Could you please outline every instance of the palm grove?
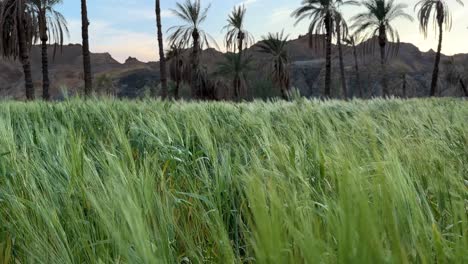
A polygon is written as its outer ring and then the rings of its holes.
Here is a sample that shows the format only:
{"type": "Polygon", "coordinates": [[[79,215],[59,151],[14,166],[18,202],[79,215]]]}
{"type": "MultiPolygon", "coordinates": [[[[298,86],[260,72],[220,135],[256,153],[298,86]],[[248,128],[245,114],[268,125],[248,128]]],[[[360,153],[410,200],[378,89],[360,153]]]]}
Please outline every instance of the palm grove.
{"type": "MultiPolygon", "coordinates": [[[[394,24],[397,19],[414,20],[406,11],[408,5],[392,0],[303,0],[300,5],[291,15],[296,21],[296,25],[300,22],[307,20],[309,43],[312,48],[319,41],[325,53],[325,72],[323,95],[326,99],[332,97],[332,46],[336,45],[338,52],[340,83],[343,97],[362,96],[362,89],[356,45],[371,40],[376,40],[380,53],[379,74],[381,91],[375,95],[388,97],[392,95],[388,85],[387,66],[389,56],[396,53],[400,38],[394,24]],[[347,86],[343,58],[343,46],[353,49],[356,91],[351,91],[347,86]],[[362,10],[347,22],[342,9],[350,4],[362,10]]],[[[214,77],[219,76],[225,80],[222,84],[212,80],[200,62],[201,51],[205,48],[212,47],[219,48],[216,42],[203,28],[203,24],[208,17],[210,5],[204,6],[200,0],[187,0],[177,3],[175,9],[170,11],[183,23],[168,29],[168,47],[165,51],[162,23],[160,0],[155,0],[157,35],[161,82],[160,97],[168,98],[168,78],[174,86],[173,93],[174,98],[179,98],[180,85],[184,83],[190,86],[192,99],[213,99],[213,90],[222,85],[227,86],[233,91],[235,101],[243,98],[248,88],[247,75],[253,68],[253,58],[245,50],[256,43],[245,22],[246,9],[243,5],[234,7],[223,30],[225,34],[224,44],[227,50],[224,61],[220,63],[214,77]]],[[[30,53],[32,45],[41,44],[42,57],[42,96],[45,101],[50,99],[49,86],[48,59],[49,45],[54,44],[53,53],[58,52],[68,34],[66,18],[55,9],[63,0],[0,0],[0,52],[3,57],[20,60],[23,68],[26,99],[33,100],[35,95],[31,72],[30,53]]],[[[421,33],[427,38],[430,25],[434,25],[438,36],[438,45],[435,57],[430,88],[430,96],[438,95],[439,72],[444,31],[450,31],[452,25],[451,16],[448,4],[449,0],[421,0],[414,6],[421,33]]],[[[290,92],[290,61],[287,49],[288,35],[283,32],[265,34],[255,48],[269,58],[270,78],[284,99],[288,99],[290,92]]],[[[83,69],[85,97],[92,94],[93,86],[88,30],[89,25],[86,0],[81,0],[83,69]]],[[[462,6],[462,0],[452,0],[462,6]]],[[[458,78],[466,92],[466,85],[458,78]]],[[[154,91],[153,96],[159,95],[154,91]]]]}

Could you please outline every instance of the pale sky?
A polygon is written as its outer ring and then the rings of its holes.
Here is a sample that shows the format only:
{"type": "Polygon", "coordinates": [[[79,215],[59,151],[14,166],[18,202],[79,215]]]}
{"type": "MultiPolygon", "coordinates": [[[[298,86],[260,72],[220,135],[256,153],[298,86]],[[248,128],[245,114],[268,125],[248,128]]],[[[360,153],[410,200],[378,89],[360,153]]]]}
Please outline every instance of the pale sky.
{"type": "MultiPolygon", "coordinates": [[[[109,52],[116,59],[121,62],[130,56],[135,57],[143,61],[154,61],[158,59],[154,5],[154,0],[88,0],[88,8],[90,23],[90,44],[92,52],[109,52]]],[[[222,48],[223,33],[221,31],[233,6],[244,3],[248,9],[246,17],[246,29],[252,33],[257,41],[266,33],[279,31],[283,29],[293,38],[306,32],[308,24],[304,22],[295,27],[294,20],[290,15],[294,9],[300,6],[301,0],[202,0],[203,5],[212,4],[207,21],[201,26],[218,41],[218,45],[222,48]]],[[[468,0],[464,7],[457,4],[455,0],[447,0],[452,11],[453,25],[451,32],[446,32],[443,45],[443,53],[450,55],[458,53],[468,53],[468,0]]],[[[420,34],[417,22],[408,22],[404,20],[398,20],[395,24],[400,34],[401,41],[413,43],[423,51],[436,48],[436,32],[431,30],[427,40],[420,34]]],[[[69,43],[81,43],[80,0],[65,0],[63,4],[57,8],[65,15],[69,23],[70,35],[69,43]]],[[[180,24],[180,20],[172,15],[169,9],[174,8],[176,0],[161,0],[164,32],[167,37],[166,29],[171,26],[180,24]]],[[[351,17],[364,8],[354,6],[342,8],[347,18],[351,17]]],[[[418,0],[396,0],[408,4],[407,12],[415,17],[414,6],[418,0]]]]}

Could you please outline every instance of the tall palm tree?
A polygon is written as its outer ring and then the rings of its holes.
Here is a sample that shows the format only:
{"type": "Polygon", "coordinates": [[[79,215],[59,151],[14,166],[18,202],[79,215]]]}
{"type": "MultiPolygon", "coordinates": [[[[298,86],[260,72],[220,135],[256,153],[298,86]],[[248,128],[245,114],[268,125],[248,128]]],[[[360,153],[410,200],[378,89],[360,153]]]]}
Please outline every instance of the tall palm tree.
{"type": "Polygon", "coordinates": [[[37,21],[32,11],[26,3],[26,0],[2,0],[0,7],[0,49],[2,56],[7,57],[19,58],[22,64],[25,82],[26,100],[33,100],[35,96],[34,87],[32,79],[30,56],[30,50],[32,43],[36,41],[37,37],[36,30],[37,21]]]}
{"type": "Polygon", "coordinates": [[[92,80],[91,65],[91,61],[89,47],[89,36],[88,32],[89,24],[87,9],[87,4],[86,0],[81,0],[81,8],[82,30],[82,45],[83,67],[84,71],[85,89],[85,96],[90,96],[92,91],[92,80]]]}
{"type": "Polygon", "coordinates": [[[164,47],[162,30],[161,15],[160,0],[156,0],[155,7],[156,16],[157,32],[159,50],[160,64],[161,85],[162,89],[162,93],[161,95],[164,100],[167,96],[168,92],[167,86],[166,61],[164,51],[164,47]]]}
{"type": "Polygon", "coordinates": [[[245,20],[246,9],[244,5],[241,5],[234,8],[229,16],[227,21],[228,23],[223,29],[227,31],[225,38],[225,43],[227,50],[233,52],[237,49],[239,53],[242,53],[243,49],[246,48],[254,43],[254,39],[252,34],[251,34],[244,28],[245,20]]]}
{"type": "Polygon", "coordinates": [[[356,34],[363,34],[365,39],[370,39],[377,36],[380,49],[380,56],[381,72],[383,92],[384,96],[389,96],[388,84],[386,76],[386,47],[388,40],[396,42],[398,46],[400,41],[398,31],[392,25],[393,21],[399,18],[406,19],[410,21],[414,19],[403,10],[408,6],[405,4],[399,4],[394,1],[396,0],[363,0],[362,5],[367,9],[364,13],[360,13],[353,17],[354,24],[352,27],[356,29],[356,34]]]}
{"type": "MultiPolygon", "coordinates": [[[[439,36],[438,45],[433,72],[431,84],[431,88],[430,95],[434,97],[437,93],[437,88],[439,73],[439,68],[443,38],[444,24],[447,31],[451,29],[452,22],[451,15],[447,2],[444,0],[421,0],[415,5],[415,9],[419,9],[418,13],[418,17],[420,28],[423,33],[425,37],[427,37],[429,25],[430,20],[433,19],[438,28],[439,32],[439,36]]],[[[456,2],[463,6],[463,2],[460,0],[456,0],[456,2]]]]}
{"type": "Polygon", "coordinates": [[[174,15],[182,20],[185,24],[172,27],[167,31],[172,32],[169,37],[169,43],[186,48],[192,47],[191,64],[191,81],[192,97],[197,99],[203,95],[201,80],[202,74],[200,70],[200,50],[205,46],[210,47],[210,43],[214,43],[216,47],[216,43],[212,37],[200,28],[201,24],[206,20],[210,5],[205,8],[202,8],[200,0],[185,0],[185,3],[176,3],[176,9],[171,10],[174,15]]]}
{"type": "Polygon", "coordinates": [[[243,95],[243,91],[246,90],[247,84],[247,76],[248,72],[252,70],[251,63],[252,62],[251,57],[242,56],[242,53],[226,53],[224,61],[218,64],[218,69],[216,74],[229,78],[232,82],[232,87],[234,91],[234,96],[236,100],[240,100],[243,95]]]}
{"type": "Polygon", "coordinates": [[[325,97],[331,97],[331,60],[332,38],[336,29],[334,26],[336,17],[342,17],[337,15],[339,12],[339,7],[348,4],[355,4],[357,1],[339,0],[303,0],[301,6],[292,13],[292,17],[296,18],[296,25],[305,19],[309,19],[310,21],[308,32],[311,44],[314,33],[316,35],[325,34],[326,48],[326,62],[325,85],[325,97]]]}
{"type": "Polygon", "coordinates": [[[41,42],[42,62],[43,88],[43,100],[49,100],[50,98],[49,86],[50,86],[48,66],[48,43],[50,39],[57,45],[63,46],[65,36],[69,34],[66,20],[60,12],[54,9],[56,5],[61,4],[63,0],[30,0],[31,6],[38,20],[38,27],[39,37],[41,42]]]}
{"type": "MultiPolygon", "coordinates": [[[[354,66],[355,70],[356,82],[355,87],[357,88],[359,97],[363,97],[363,92],[361,84],[360,73],[358,59],[357,52],[357,48],[356,46],[358,39],[356,35],[349,35],[344,39],[344,43],[352,47],[354,60],[354,66]]],[[[355,95],[354,91],[351,91],[353,97],[355,95]]]]}
{"type": "Polygon", "coordinates": [[[266,36],[262,37],[263,41],[259,43],[258,47],[260,52],[268,54],[271,56],[271,74],[273,81],[280,87],[282,96],[286,101],[289,96],[290,77],[289,66],[289,56],[287,50],[288,36],[285,36],[283,31],[280,33],[270,33],[266,36]]]}

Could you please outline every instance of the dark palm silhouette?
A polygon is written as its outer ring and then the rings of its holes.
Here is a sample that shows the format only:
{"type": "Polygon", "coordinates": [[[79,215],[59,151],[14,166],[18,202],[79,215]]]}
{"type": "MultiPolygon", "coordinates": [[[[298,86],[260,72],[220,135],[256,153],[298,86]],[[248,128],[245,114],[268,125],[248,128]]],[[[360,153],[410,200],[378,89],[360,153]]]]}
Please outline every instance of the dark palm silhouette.
{"type": "Polygon", "coordinates": [[[171,80],[175,83],[174,93],[174,97],[176,100],[179,99],[179,95],[180,87],[181,84],[184,79],[183,72],[184,72],[185,64],[183,54],[184,50],[181,48],[173,44],[166,54],[166,59],[168,60],[169,64],[169,71],[171,80]]]}
{"type": "Polygon", "coordinates": [[[237,50],[240,54],[246,48],[254,43],[254,39],[252,35],[244,27],[246,10],[245,6],[241,5],[234,8],[229,16],[227,21],[228,23],[223,29],[227,31],[225,38],[225,43],[227,50],[233,52],[237,50]]]}
{"type": "Polygon", "coordinates": [[[229,53],[225,54],[225,60],[218,64],[218,69],[216,73],[217,74],[229,79],[232,83],[232,87],[234,91],[234,96],[236,100],[240,100],[244,95],[244,93],[247,89],[247,76],[248,72],[252,70],[251,61],[252,63],[251,57],[242,56],[242,52],[238,53],[229,53]]]}
{"type": "Polygon", "coordinates": [[[164,51],[164,46],[162,30],[161,13],[160,0],[156,0],[155,3],[156,20],[157,28],[157,33],[158,43],[160,62],[160,67],[161,89],[162,87],[161,95],[164,100],[167,96],[168,94],[167,81],[167,74],[166,61],[164,51]]]}
{"type": "Polygon", "coordinates": [[[92,76],[91,61],[89,47],[89,36],[88,32],[89,24],[87,9],[87,4],[86,0],[81,0],[81,8],[82,30],[82,44],[83,66],[84,71],[85,89],[85,96],[90,96],[92,91],[92,76]]]}
{"type": "MultiPolygon", "coordinates": [[[[421,0],[415,5],[415,9],[418,9],[418,19],[421,31],[422,31],[425,37],[427,37],[430,22],[433,18],[435,24],[437,25],[439,36],[438,45],[432,77],[430,95],[435,97],[437,93],[437,89],[439,74],[439,67],[441,56],[443,37],[444,26],[448,32],[451,28],[452,23],[451,14],[447,2],[443,0],[421,0]]],[[[455,1],[463,6],[463,2],[460,0],[455,1]]]]}
{"type": "MultiPolygon", "coordinates": [[[[360,74],[358,58],[357,49],[356,44],[357,46],[358,41],[358,37],[355,35],[349,35],[344,39],[344,43],[352,47],[353,52],[354,64],[356,80],[355,88],[358,92],[358,96],[362,98],[363,96],[363,90],[362,90],[360,74]]],[[[352,92],[352,96],[354,96],[357,94],[353,91],[350,92],[352,92]]]]}
{"type": "Polygon", "coordinates": [[[388,83],[386,73],[386,47],[389,40],[399,45],[400,40],[398,32],[396,28],[392,24],[396,19],[401,18],[411,21],[414,19],[403,10],[408,6],[405,4],[401,4],[397,3],[393,0],[365,0],[361,3],[366,9],[366,11],[357,15],[353,19],[354,23],[352,27],[356,29],[356,34],[364,35],[364,39],[371,39],[377,36],[380,49],[380,55],[381,73],[383,92],[383,96],[389,96],[388,83]]]}
{"type": "Polygon", "coordinates": [[[179,3],[176,4],[176,9],[171,10],[173,14],[185,23],[182,25],[172,27],[167,31],[172,32],[169,37],[170,44],[186,48],[192,47],[191,64],[191,81],[192,97],[196,99],[201,99],[202,95],[205,94],[201,89],[203,88],[203,80],[202,72],[200,68],[200,50],[205,46],[210,47],[210,43],[213,43],[216,47],[216,43],[213,38],[200,28],[201,24],[206,20],[210,5],[206,8],[202,8],[200,0],[186,0],[183,4],[179,3]]]}
{"type": "Polygon", "coordinates": [[[283,99],[287,100],[289,96],[290,77],[289,66],[289,57],[287,49],[288,37],[284,35],[284,31],[280,33],[270,33],[262,38],[263,39],[258,45],[259,51],[263,53],[270,55],[271,59],[271,76],[274,82],[278,85],[281,90],[281,94],[283,99]]]}
{"type": "Polygon", "coordinates": [[[30,58],[30,47],[37,39],[37,19],[32,10],[25,0],[6,0],[0,2],[0,51],[3,57],[19,58],[22,64],[25,82],[25,92],[27,100],[33,100],[35,96],[34,85],[33,86],[30,58]]]}
{"type": "MultiPolygon", "coordinates": [[[[42,96],[44,100],[50,100],[50,93],[49,89],[50,85],[48,65],[48,45],[49,41],[53,42],[56,48],[58,44],[61,48],[64,42],[64,38],[69,35],[68,31],[67,22],[64,16],[60,12],[55,9],[55,6],[61,4],[63,0],[30,0],[31,6],[38,20],[38,30],[41,43],[42,65],[42,73],[43,79],[42,83],[43,89],[43,94],[42,96]]],[[[55,56],[55,49],[54,54],[55,56]]]]}

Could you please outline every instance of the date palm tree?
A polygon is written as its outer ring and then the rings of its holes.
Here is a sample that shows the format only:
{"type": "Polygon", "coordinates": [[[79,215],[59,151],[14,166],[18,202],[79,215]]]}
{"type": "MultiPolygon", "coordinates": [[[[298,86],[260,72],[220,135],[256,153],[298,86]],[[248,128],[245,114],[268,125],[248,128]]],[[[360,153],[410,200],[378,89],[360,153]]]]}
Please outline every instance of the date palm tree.
{"type": "Polygon", "coordinates": [[[184,61],[183,54],[184,50],[178,46],[177,46],[173,44],[166,54],[166,59],[168,60],[169,64],[169,73],[171,80],[175,83],[174,96],[175,100],[179,99],[179,96],[180,86],[183,80],[183,72],[185,63],[184,61]]]}
{"type": "Polygon", "coordinates": [[[55,8],[55,6],[62,3],[62,0],[30,0],[31,6],[38,20],[38,30],[41,43],[42,64],[43,86],[43,100],[49,100],[50,98],[49,86],[50,86],[48,66],[48,43],[50,39],[55,45],[63,46],[65,36],[69,35],[66,18],[59,12],[55,8]]]}
{"type": "Polygon", "coordinates": [[[92,74],[90,53],[89,46],[89,33],[88,35],[89,22],[87,10],[87,4],[86,0],[81,0],[81,9],[82,31],[82,45],[83,67],[84,72],[85,90],[85,96],[90,96],[92,91],[92,74]]]}
{"type": "Polygon", "coordinates": [[[37,21],[30,7],[25,0],[2,0],[0,3],[0,51],[3,57],[19,58],[22,64],[25,82],[25,92],[27,100],[33,100],[35,96],[34,86],[32,78],[30,58],[30,51],[31,45],[37,40],[37,21]]]}
{"type": "MultiPolygon", "coordinates": [[[[418,13],[417,16],[419,21],[420,29],[426,38],[427,37],[429,25],[431,20],[433,19],[439,31],[439,36],[438,45],[432,77],[430,95],[432,96],[436,96],[437,92],[438,79],[439,75],[439,67],[441,56],[443,37],[444,26],[447,31],[450,31],[452,24],[452,20],[450,11],[446,0],[420,0],[415,6],[415,10],[418,9],[418,13]]],[[[456,0],[456,2],[463,6],[463,2],[460,0],[456,0]]]]}
{"type": "Polygon", "coordinates": [[[161,85],[162,89],[162,93],[161,95],[164,100],[167,96],[168,92],[167,85],[167,75],[166,60],[164,52],[164,47],[162,30],[161,13],[160,0],[156,0],[155,3],[156,20],[157,28],[157,34],[159,51],[160,65],[161,85]]]}
{"type": "Polygon", "coordinates": [[[252,62],[251,57],[242,56],[242,53],[226,53],[224,61],[218,64],[218,69],[216,73],[218,75],[224,76],[232,81],[232,87],[234,91],[234,96],[236,100],[240,100],[244,94],[242,94],[247,88],[247,76],[248,72],[252,70],[251,62],[252,62]]]}
{"type": "Polygon", "coordinates": [[[295,26],[296,25],[305,19],[309,19],[310,21],[308,32],[310,40],[309,42],[312,43],[313,35],[325,34],[326,48],[326,61],[325,84],[325,97],[331,97],[331,59],[332,39],[333,35],[336,31],[335,23],[335,19],[342,17],[339,13],[339,8],[344,5],[352,4],[356,4],[356,1],[340,0],[303,0],[301,6],[292,13],[292,15],[296,20],[295,26]]]}
{"type": "MultiPolygon", "coordinates": [[[[352,47],[353,56],[354,60],[354,65],[356,80],[355,88],[358,90],[358,96],[362,98],[363,96],[363,90],[362,90],[360,74],[358,58],[357,53],[357,48],[356,46],[358,41],[358,37],[357,36],[353,34],[354,35],[349,35],[344,39],[344,43],[352,47]]],[[[355,96],[355,91],[350,91],[352,92],[352,96],[355,96]]]]}
{"type": "Polygon", "coordinates": [[[200,0],[185,0],[185,3],[176,3],[176,9],[171,10],[173,14],[184,22],[184,24],[169,28],[168,32],[171,32],[169,39],[170,45],[174,44],[186,48],[192,48],[191,61],[191,81],[192,97],[196,99],[202,96],[203,94],[201,82],[202,73],[200,67],[200,51],[204,46],[209,47],[212,42],[216,47],[217,45],[213,38],[203,30],[201,28],[201,24],[206,20],[210,5],[203,9],[200,0]]]}
{"type": "Polygon", "coordinates": [[[355,34],[363,34],[365,39],[369,39],[377,37],[380,50],[381,78],[383,93],[384,96],[389,96],[388,83],[386,75],[386,47],[389,40],[393,42],[398,46],[400,41],[398,31],[392,24],[396,19],[402,18],[413,22],[412,17],[403,10],[408,7],[406,4],[396,3],[395,0],[365,0],[361,3],[366,9],[366,11],[358,14],[351,19],[355,22],[352,27],[356,29],[355,34]]]}
{"type": "Polygon", "coordinates": [[[270,55],[271,59],[271,75],[273,80],[280,88],[283,99],[287,100],[289,96],[290,76],[289,65],[290,67],[289,57],[287,49],[288,37],[284,35],[284,31],[280,33],[270,33],[266,36],[262,37],[263,41],[259,43],[258,47],[260,52],[270,55]]]}
{"type": "Polygon", "coordinates": [[[244,5],[241,5],[234,8],[228,18],[228,23],[223,29],[227,31],[225,38],[225,43],[227,50],[233,52],[237,50],[240,53],[242,53],[243,49],[246,48],[254,43],[254,39],[252,34],[251,34],[244,28],[245,20],[246,9],[244,5]]]}

